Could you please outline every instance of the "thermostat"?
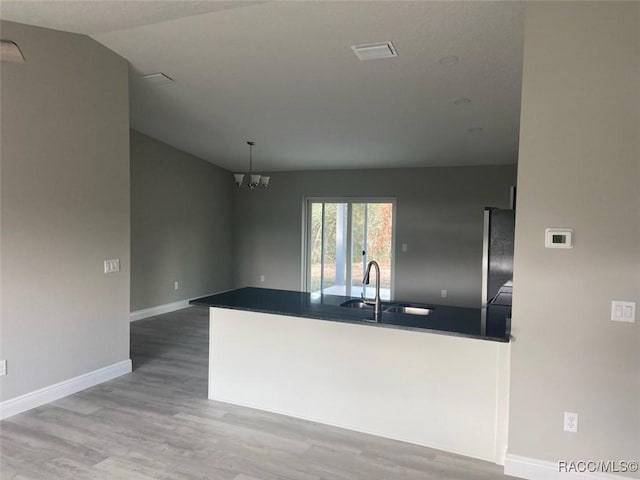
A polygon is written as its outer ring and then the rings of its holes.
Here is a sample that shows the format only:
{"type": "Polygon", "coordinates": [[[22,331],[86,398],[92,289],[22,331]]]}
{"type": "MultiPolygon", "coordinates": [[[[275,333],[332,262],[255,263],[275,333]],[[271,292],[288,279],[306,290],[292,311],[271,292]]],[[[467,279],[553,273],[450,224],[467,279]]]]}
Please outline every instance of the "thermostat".
{"type": "Polygon", "coordinates": [[[573,248],[573,230],[566,228],[548,228],[545,232],[545,248],[573,248]]]}

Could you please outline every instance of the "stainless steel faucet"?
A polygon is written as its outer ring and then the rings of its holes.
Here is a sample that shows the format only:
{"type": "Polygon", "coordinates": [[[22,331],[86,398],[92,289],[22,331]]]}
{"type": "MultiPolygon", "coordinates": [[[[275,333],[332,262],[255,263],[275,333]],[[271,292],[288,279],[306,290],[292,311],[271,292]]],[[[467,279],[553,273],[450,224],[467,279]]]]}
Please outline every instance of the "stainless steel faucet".
{"type": "Polygon", "coordinates": [[[374,305],[374,321],[379,323],[381,314],[380,282],[380,270],[379,266],[377,262],[372,260],[368,263],[365,274],[363,280],[363,285],[370,285],[370,273],[372,265],[375,269],[376,275],[375,297],[373,302],[366,298],[364,292],[366,291],[366,287],[364,287],[361,296],[364,302],[368,305],[374,305]]]}

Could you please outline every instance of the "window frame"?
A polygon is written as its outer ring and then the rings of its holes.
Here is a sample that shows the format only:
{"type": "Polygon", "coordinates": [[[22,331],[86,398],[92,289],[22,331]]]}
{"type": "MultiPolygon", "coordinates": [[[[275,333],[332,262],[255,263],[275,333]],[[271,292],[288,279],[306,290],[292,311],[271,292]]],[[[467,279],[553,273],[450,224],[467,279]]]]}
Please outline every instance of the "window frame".
{"type": "MultiPolygon", "coordinates": [[[[397,205],[397,197],[380,197],[338,196],[303,196],[302,221],[302,251],[301,274],[301,289],[305,292],[310,292],[311,278],[311,271],[308,264],[308,260],[310,257],[310,246],[309,241],[311,234],[311,223],[307,220],[311,218],[312,203],[347,203],[347,227],[348,237],[346,258],[352,258],[352,207],[354,203],[388,203],[392,205],[391,238],[391,277],[390,300],[394,300],[395,296],[396,245],[397,205]]],[[[347,268],[345,283],[350,287],[352,280],[352,275],[351,268],[347,268]]]]}

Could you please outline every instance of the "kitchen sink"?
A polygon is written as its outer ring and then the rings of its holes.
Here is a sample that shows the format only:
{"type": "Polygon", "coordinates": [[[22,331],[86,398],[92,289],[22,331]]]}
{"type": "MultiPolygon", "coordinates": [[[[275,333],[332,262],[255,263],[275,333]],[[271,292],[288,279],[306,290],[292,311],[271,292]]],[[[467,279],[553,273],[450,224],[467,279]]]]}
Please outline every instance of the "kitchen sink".
{"type": "Polygon", "coordinates": [[[428,315],[432,313],[433,309],[422,307],[407,305],[392,305],[384,306],[383,304],[383,312],[396,313],[400,313],[414,315],[428,315]]]}
{"type": "Polygon", "coordinates": [[[364,301],[356,299],[352,300],[349,300],[339,305],[342,307],[356,309],[369,309],[373,310],[373,305],[369,305],[364,302],[364,301]]]}
{"type": "MultiPolygon", "coordinates": [[[[409,304],[403,304],[387,303],[383,302],[381,306],[382,308],[382,312],[407,314],[412,315],[428,315],[432,313],[433,309],[428,307],[409,304]]],[[[365,303],[364,301],[357,299],[351,299],[339,305],[342,307],[347,308],[369,310],[373,310],[373,305],[365,303]]]]}

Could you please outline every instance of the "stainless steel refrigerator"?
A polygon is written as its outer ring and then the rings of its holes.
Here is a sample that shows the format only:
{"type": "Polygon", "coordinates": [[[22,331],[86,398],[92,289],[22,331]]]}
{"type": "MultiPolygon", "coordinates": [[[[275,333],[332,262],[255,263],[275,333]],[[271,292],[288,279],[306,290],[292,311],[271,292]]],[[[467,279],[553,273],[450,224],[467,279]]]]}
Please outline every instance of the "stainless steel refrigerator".
{"type": "Polygon", "coordinates": [[[513,269],[515,210],[511,210],[486,207],[484,213],[483,257],[482,268],[483,272],[482,281],[482,306],[485,307],[489,304],[511,306],[513,269]]]}

